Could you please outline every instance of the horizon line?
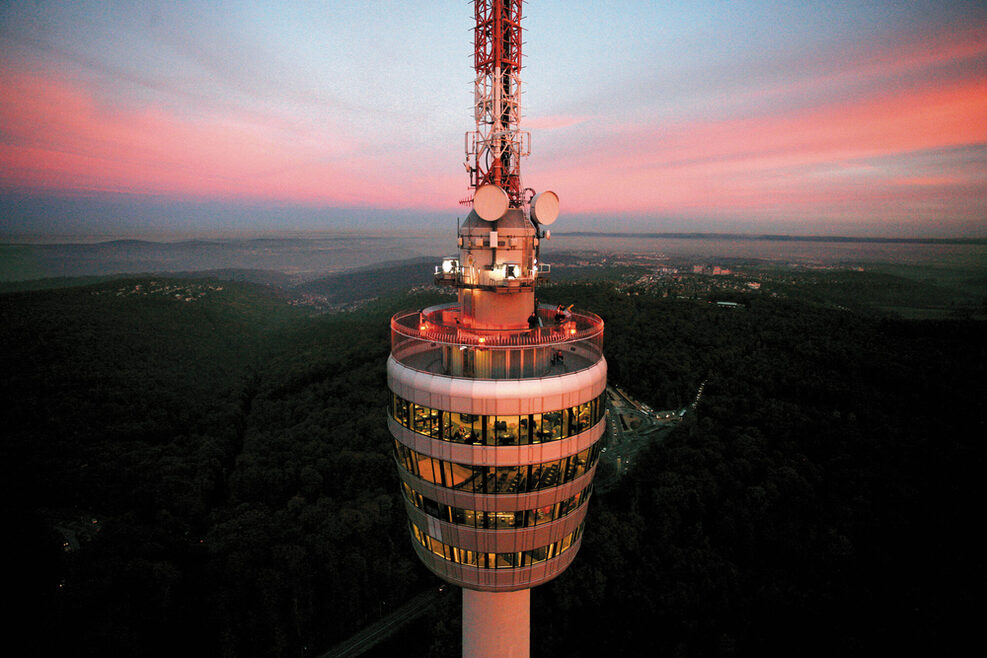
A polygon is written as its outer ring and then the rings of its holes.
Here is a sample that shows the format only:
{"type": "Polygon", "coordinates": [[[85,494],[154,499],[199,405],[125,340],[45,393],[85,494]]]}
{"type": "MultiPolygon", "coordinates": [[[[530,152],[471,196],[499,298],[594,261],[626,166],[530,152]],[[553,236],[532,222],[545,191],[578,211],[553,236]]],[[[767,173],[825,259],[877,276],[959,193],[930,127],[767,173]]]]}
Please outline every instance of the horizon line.
{"type": "MultiPolygon", "coordinates": [[[[851,243],[987,245],[987,237],[929,237],[844,235],[714,232],[566,231],[554,233],[559,237],[604,237],[625,238],[723,240],[788,242],[822,242],[851,243]]],[[[187,242],[240,240],[249,241],[278,239],[293,240],[304,240],[343,235],[354,237],[385,237],[389,232],[385,230],[292,230],[283,232],[269,231],[259,231],[241,235],[229,232],[167,237],[147,235],[143,236],[123,235],[112,236],[82,235],[50,236],[52,241],[46,241],[46,236],[36,235],[18,235],[0,236],[0,246],[32,246],[85,244],[89,245],[119,242],[143,242],[161,244],[178,244],[187,242]]],[[[413,237],[425,237],[433,234],[428,232],[422,232],[413,237]]]]}
{"type": "Polygon", "coordinates": [[[773,241],[839,242],[903,243],[908,244],[966,244],[987,245],[987,237],[907,237],[838,235],[766,233],[683,232],[652,232],[578,231],[557,233],[561,236],[582,237],[623,237],[665,239],[688,239],[773,241]]]}

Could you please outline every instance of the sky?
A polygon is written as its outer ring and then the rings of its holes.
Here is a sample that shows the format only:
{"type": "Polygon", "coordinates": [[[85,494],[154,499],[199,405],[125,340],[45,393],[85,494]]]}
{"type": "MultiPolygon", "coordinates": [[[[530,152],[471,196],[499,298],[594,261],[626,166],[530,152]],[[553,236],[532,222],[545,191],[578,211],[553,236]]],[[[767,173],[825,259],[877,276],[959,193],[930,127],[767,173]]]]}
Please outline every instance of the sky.
{"type": "MultiPolygon", "coordinates": [[[[472,128],[472,5],[464,0],[297,2],[21,2],[0,2],[0,239],[139,236],[152,237],[306,231],[371,230],[419,232],[453,227],[467,191],[463,135],[472,128]]],[[[522,162],[522,185],[559,194],[562,212],[555,231],[727,232],[920,237],[987,237],[987,2],[726,2],[531,0],[525,6],[523,127],[532,134],[532,155],[522,162]]]]}

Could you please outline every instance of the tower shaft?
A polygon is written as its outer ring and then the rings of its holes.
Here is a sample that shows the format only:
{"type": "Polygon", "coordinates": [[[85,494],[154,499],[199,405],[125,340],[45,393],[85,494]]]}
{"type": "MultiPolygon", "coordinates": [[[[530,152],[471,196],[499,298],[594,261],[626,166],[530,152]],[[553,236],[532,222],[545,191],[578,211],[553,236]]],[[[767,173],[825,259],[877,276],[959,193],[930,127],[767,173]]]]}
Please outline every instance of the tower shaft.
{"type": "Polygon", "coordinates": [[[494,593],[463,589],[462,618],[462,638],[463,644],[462,655],[468,658],[489,657],[504,658],[525,658],[529,657],[530,633],[530,590],[526,589],[512,592],[494,593]]]}

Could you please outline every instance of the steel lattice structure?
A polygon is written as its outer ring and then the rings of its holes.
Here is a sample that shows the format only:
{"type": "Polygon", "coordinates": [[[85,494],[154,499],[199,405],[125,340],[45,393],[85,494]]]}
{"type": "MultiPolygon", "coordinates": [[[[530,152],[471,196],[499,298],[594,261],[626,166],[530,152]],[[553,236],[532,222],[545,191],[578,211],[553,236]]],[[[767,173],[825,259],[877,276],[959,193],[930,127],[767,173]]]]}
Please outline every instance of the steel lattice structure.
{"type": "Polygon", "coordinates": [[[466,134],[466,154],[471,186],[475,190],[486,183],[496,185],[507,193],[512,207],[520,207],[523,202],[523,189],[520,179],[520,159],[530,153],[530,135],[520,130],[521,106],[522,31],[521,24],[523,0],[475,0],[474,45],[474,65],[475,71],[474,110],[476,129],[466,134]]]}

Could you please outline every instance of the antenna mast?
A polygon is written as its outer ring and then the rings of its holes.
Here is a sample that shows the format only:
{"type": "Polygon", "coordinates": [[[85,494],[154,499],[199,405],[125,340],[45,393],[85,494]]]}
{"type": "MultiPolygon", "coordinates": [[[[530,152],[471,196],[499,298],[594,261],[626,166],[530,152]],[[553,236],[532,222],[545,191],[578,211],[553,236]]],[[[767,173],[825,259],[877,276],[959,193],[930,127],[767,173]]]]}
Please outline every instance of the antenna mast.
{"type": "Polygon", "coordinates": [[[466,166],[470,176],[471,197],[482,185],[495,185],[506,192],[511,207],[521,207],[524,202],[520,176],[520,158],[530,154],[530,133],[520,131],[522,35],[521,21],[523,0],[475,0],[474,57],[475,79],[474,100],[475,130],[466,134],[466,166]]]}

